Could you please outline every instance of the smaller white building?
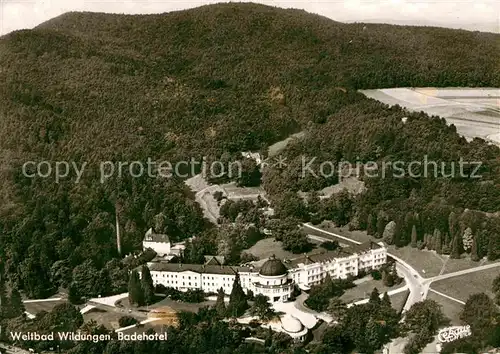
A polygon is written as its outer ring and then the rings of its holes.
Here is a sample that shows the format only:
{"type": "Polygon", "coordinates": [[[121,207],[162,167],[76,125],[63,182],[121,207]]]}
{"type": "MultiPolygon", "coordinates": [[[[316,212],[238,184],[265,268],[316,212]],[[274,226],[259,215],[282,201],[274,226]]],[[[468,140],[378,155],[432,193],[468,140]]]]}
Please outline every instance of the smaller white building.
{"type": "Polygon", "coordinates": [[[167,256],[171,254],[171,243],[167,234],[158,234],[153,231],[153,228],[150,228],[146,233],[143,242],[143,250],[149,248],[155,251],[159,257],[167,256]]]}
{"type": "Polygon", "coordinates": [[[269,322],[261,325],[261,327],[265,328],[269,328],[276,332],[281,332],[286,334],[290,336],[294,341],[298,341],[302,342],[306,339],[309,329],[303,325],[301,321],[294,316],[287,313],[279,318],[269,322]]]}
{"type": "Polygon", "coordinates": [[[290,314],[285,314],[281,319],[281,327],[282,331],[290,336],[295,340],[303,342],[306,338],[308,331],[308,329],[301,323],[299,319],[290,314]]]}
{"type": "Polygon", "coordinates": [[[183,242],[172,244],[169,239],[168,235],[155,233],[151,227],[146,233],[143,242],[143,250],[150,248],[156,252],[158,256],[166,260],[172,259],[176,256],[181,256],[185,249],[185,243],[183,242]]]}

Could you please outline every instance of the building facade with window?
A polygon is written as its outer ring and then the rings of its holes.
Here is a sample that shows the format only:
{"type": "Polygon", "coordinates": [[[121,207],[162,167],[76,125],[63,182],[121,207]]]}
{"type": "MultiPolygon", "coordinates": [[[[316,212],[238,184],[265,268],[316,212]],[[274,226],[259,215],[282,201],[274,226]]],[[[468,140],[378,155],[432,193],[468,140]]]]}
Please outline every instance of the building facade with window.
{"type": "Polygon", "coordinates": [[[182,291],[193,289],[200,289],[207,293],[217,293],[221,287],[226,294],[230,294],[237,274],[241,285],[245,292],[252,291],[254,295],[261,294],[267,296],[270,302],[285,302],[291,298],[295,285],[304,290],[321,283],[328,273],[332,278],[345,278],[358,275],[360,271],[366,271],[379,268],[387,262],[387,250],[382,243],[368,242],[360,245],[329,251],[318,252],[288,260],[281,261],[272,255],[260,268],[254,267],[239,267],[223,265],[216,257],[207,258],[205,265],[159,262],[148,263],[155,286],[159,284],[182,291]]]}

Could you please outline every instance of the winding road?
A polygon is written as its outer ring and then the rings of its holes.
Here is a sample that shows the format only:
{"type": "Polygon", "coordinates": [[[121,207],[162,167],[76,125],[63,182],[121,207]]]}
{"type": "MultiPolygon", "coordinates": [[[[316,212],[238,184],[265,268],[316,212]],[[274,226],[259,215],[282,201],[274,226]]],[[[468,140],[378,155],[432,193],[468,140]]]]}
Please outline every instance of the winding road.
{"type": "MultiPolygon", "coordinates": [[[[429,291],[431,283],[441,280],[476,272],[496,267],[500,267],[500,262],[493,263],[446,274],[444,274],[428,278],[423,278],[418,272],[418,271],[405,261],[391,253],[386,253],[396,261],[396,268],[399,274],[403,276],[410,291],[410,294],[404,307],[403,313],[404,312],[410,309],[413,304],[425,300],[429,291]]],[[[316,235],[308,235],[311,239],[324,242],[331,241],[331,237],[332,237],[358,245],[362,243],[346,237],[314,226],[308,223],[301,225],[304,227],[323,234],[330,237],[323,237],[316,235]]]]}

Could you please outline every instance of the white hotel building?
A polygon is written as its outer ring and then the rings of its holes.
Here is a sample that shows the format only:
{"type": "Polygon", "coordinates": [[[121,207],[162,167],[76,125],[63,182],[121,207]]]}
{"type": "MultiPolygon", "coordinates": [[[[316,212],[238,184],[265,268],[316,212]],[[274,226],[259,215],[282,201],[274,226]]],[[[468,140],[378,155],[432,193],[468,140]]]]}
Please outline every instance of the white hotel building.
{"type": "MultiPolygon", "coordinates": [[[[242,287],[247,293],[250,289],[254,295],[261,294],[267,296],[270,302],[284,302],[290,299],[295,285],[304,290],[308,290],[312,286],[321,283],[328,272],[332,278],[346,278],[350,275],[355,276],[362,270],[366,271],[381,267],[387,260],[387,250],[382,243],[367,242],[363,244],[333,251],[325,251],[303,256],[289,260],[282,261],[272,256],[258,269],[254,267],[240,267],[223,265],[213,258],[203,265],[193,264],[170,263],[159,261],[148,263],[154,283],[184,291],[191,289],[200,289],[208,293],[216,293],[221,287],[226,294],[230,294],[237,273],[242,287]]],[[[166,246],[162,246],[161,251],[166,250],[166,246]]]]}

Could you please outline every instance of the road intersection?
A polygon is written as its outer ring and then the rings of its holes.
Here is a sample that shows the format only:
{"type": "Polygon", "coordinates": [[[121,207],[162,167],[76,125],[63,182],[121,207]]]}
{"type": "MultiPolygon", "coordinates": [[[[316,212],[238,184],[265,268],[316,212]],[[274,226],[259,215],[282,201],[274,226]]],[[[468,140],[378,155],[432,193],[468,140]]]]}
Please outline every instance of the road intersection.
{"type": "MultiPolygon", "coordinates": [[[[437,281],[459,276],[484,270],[497,267],[500,267],[500,262],[493,263],[445,274],[427,278],[423,278],[418,271],[405,261],[391,253],[386,253],[396,261],[396,269],[400,275],[404,277],[407,286],[410,292],[410,294],[405,304],[403,312],[409,310],[414,303],[425,300],[429,291],[431,283],[437,281]]],[[[358,245],[362,243],[335,233],[318,228],[308,223],[307,224],[303,224],[303,226],[330,237],[329,238],[316,235],[311,235],[311,239],[323,242],[331,241],[331,237],[332,237],[358,245]]],[[[450,297],[451,299],[456,300],[455,298],[450,297]]]]}

